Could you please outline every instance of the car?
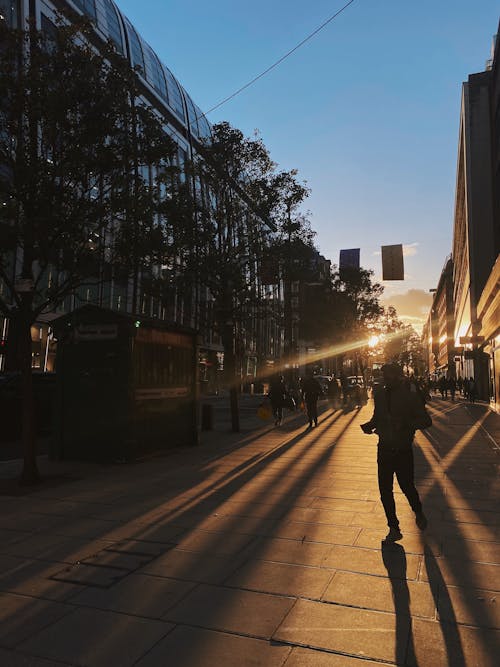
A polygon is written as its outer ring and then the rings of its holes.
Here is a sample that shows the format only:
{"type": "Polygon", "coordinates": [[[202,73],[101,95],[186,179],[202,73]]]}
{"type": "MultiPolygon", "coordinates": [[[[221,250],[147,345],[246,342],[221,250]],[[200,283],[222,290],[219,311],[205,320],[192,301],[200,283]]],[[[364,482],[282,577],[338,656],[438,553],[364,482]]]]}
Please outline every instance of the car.
{"type": "Polygon", "coordinates": [[[358,375],[356,376],[347,376],[347,387],[348,389],[352,388],[356,386],[365,387],[365,383],[364,378],[363,376],[358,375]]]}
{"type": "Polygon", "coordinates": [[[322,390],[325,395],[328,391],[328,388],[330,380],[331,380],[331,376],[325,375],[315,375],[313,379],[317,380],[320,385],[322,390]]]}
{"type": "Polygon", "coordinates": [[[367,391],[364,379],[364,376],[347,376],[346,380],[345,391],[346,396],[345,397],[349,402],[353,402],[358,405],[365,405],[367,401],[368,397],[367,391]]]}

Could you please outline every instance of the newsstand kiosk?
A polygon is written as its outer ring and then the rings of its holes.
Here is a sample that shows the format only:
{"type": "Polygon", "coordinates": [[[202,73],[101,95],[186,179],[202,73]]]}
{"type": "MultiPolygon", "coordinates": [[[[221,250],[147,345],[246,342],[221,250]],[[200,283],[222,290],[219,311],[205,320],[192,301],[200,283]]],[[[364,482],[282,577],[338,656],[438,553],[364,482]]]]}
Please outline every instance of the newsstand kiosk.
{"type": "Polygon", "coordinates": [[[151,453],[179,446],[198,444],[197,413],[197,337],[195,331],[158,321],[128,315],[90,305],[86,305],[52,322],[57,342],[56,371],[55,429],[51,450],[51,458],[99,461],[133,461],[151,453]]]}

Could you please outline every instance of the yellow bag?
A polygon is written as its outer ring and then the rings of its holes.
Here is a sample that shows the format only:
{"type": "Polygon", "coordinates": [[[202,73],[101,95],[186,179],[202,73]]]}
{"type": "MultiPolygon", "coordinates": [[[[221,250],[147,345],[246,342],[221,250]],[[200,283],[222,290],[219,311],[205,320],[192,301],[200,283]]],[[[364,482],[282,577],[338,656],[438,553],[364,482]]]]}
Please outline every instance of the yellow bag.
{"type": "Polygon", "coordinates": [[[272,415],[272,411],[269,405],[265,403],[261,403],[258,408],[257,411],[257,415],[261,420],[265,421],[271,419],[272,415]]]}

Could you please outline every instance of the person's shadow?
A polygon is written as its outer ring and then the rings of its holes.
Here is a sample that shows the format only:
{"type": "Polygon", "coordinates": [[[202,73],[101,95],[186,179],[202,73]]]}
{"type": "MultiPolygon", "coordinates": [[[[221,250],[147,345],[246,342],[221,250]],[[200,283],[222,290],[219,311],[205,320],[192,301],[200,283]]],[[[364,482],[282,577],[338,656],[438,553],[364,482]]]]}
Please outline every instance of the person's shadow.
{"type": "MultiPolygon", "coordinates": [[[[395,661],[398,665],[406,665],[406,656],[415,656],[413,639],[409,592],[406,576],[407,572],[407,564],[405,550],[399,543],[381,541],[382,558],[391,584],[396,620],[396,632],[395,661]]],[[[418,667],[415,659],[414,666],[418,667]]]]}

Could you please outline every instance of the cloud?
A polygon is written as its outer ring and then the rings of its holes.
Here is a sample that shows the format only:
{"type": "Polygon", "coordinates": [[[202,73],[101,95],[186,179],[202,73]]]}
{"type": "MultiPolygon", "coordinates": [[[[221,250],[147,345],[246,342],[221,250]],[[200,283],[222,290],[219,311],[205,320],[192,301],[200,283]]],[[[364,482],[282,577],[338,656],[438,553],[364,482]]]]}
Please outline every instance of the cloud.
{"type": "MultiPolygon", "coordinates": [[[[408,244],[404,244],[403,247],[403,256],[408,257],[417,255],[419,243],[415,242],[416,243],[408,244]]],[[[377,250],[377,251],[372,252],[372,256],[381,256],[381,250],[377,250]]]]}
{"type": "Polygon", "coordinates": [[[380,300],[383,306],[393,306],[396,310],[400,319],[421,329],[426,320],[432,303],[433,295],[421,289],[410,289],[407,292],[384,297],[380,300]]]}
{"type": "Polygon", "coordinates": [[[403,245],[403,256],[407,257],[416,255],[418,251],[417,248],[419,244],[420,243],[416,242],[415,243],[403,245]]]}

